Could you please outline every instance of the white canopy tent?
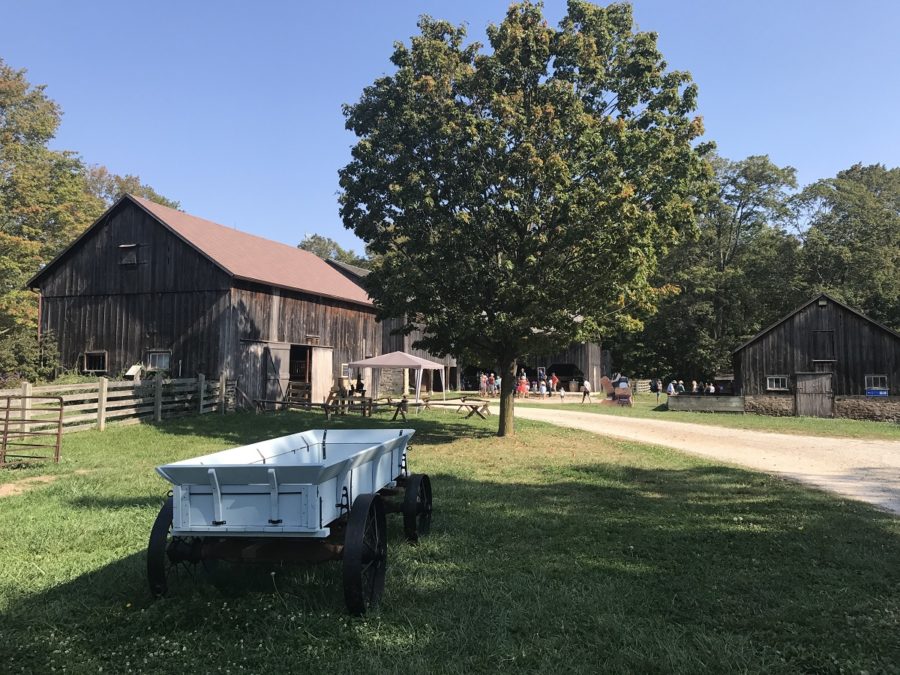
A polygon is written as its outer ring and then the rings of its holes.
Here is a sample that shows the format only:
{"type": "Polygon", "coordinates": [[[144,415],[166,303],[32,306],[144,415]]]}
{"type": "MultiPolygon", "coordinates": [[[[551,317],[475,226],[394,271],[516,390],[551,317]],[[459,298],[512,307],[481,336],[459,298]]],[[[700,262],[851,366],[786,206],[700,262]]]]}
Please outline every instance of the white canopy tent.
{"type": "Polygon", "coordinates": [[[349,363],[349,368],[396,369],[410,369],[415,371],[415,401],[420,401],[420,395],[423,370],[440,370],[443,396],[446,400],[446,385],[444,379],[444,365],[399,351],[378,356],[349,363]]]}

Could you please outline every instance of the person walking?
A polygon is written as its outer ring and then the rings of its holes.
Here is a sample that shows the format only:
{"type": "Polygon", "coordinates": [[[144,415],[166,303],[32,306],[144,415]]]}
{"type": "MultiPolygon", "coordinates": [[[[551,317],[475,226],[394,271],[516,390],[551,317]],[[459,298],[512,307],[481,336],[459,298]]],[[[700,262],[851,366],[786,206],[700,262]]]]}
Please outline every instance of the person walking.
{"type": "Polygon", "coordinates": [[[588,379],[584,379],[582,386],[582,391],[583,395],[581,403],[583,404],[586,400],[590,403],[592,403],[591,394],[591,385],[588,379]]]}

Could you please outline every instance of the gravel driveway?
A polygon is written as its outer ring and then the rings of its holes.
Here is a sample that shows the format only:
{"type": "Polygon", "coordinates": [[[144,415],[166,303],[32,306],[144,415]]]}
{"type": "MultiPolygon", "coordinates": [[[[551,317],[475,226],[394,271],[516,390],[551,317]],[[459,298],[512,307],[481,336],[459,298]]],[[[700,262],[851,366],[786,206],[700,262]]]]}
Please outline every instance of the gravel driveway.
{"type": "Polygon", "coordinates": [[[847,497],[864,501],[900,515],[900,442],[893,441],[816,437],[760,432],[686,423],[634,418],[577,411],[516,407],[515,416],[588,431],[608,436],[668,447],[785,477],[847,497]]]}

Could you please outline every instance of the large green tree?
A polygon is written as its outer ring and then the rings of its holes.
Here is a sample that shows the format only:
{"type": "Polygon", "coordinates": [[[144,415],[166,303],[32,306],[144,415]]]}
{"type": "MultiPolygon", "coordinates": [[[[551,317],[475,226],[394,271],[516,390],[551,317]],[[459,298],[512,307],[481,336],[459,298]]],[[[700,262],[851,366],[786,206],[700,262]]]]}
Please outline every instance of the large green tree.
{"type": "Polygon", "coordinates": [[[411,45],[397,44],[391,59],[396,71],[366,87],[358,103],[346,107],[347,127],[359,136],[349,164],[340,172],[342,219],[379,257],[366,283],[382,316],[407,317],[407,331],[419,325],[425,332],[418,346],[476,363],[495,363],[504,376],[499,434],[513,433],[513,389],[517,359],[597,337],[612,319],[626,323],[657,297],[651,280],[659,255],[685,231],[695,227],[695,203],[703,197],[711,173],[703,157],[710,147],[696,143],[704,128],[694,113],[697,91],[688,73],[668,70],[653,33],[634,31],[631,6],[623,3],[603,7],[572,0],[558,30],[546,24],[540,6],[527,2],[511,6],[502,24],[487,27],[490,50],[465,42],[465,29],[423,16],[411,45]]]}
{"type": "Polygon", "coordinates": [[[865,166],[857,164],[831,178],[818,181],[804,189],[797,201],[800,216],[802,245],[801,267],[808,294],[824,290],[875,319],[896,329],[900,329],[900,168],[888,169],[880,164],[865,166]]]}

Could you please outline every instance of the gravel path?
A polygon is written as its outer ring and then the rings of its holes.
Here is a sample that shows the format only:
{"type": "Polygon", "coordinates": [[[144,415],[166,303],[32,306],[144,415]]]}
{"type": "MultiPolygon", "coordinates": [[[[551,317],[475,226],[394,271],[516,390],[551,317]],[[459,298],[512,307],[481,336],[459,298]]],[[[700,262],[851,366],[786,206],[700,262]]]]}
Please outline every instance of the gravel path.
{"type": "Polygon", "coordinates": [[[816,437],[761,432],[703,425],[626,417],[586,412],[516,407],[515,416],[588,431],[608,436],[668,447],[789,478],[847,497],[864,501],[900,515],[900,442],[893,441],[816,437]]]}

